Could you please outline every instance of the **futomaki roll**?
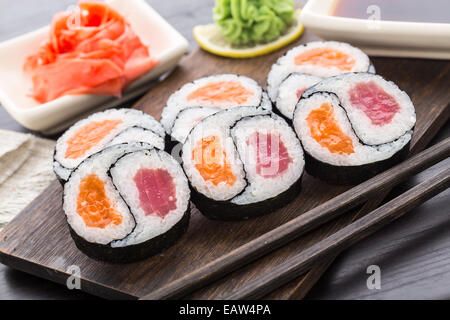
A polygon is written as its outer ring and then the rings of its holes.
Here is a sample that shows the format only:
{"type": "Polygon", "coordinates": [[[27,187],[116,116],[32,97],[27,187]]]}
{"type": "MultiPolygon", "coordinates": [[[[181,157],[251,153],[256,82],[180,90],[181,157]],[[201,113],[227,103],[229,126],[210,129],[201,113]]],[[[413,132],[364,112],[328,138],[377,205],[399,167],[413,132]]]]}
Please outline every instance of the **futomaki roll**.
{"type": "Polygon", "coordinates": [[[349,73],[326,79],[306,91],[297,105],[294,113],[293,124],[305,150],[306,158],[306,169],[309,174],[333,184],[355,184],[363,181],[381,172],[404,159],[409,150],[409,146],[416,120],[415,109],[408,95],[397,87],[394,83],[385,80],[380,76],[367,73],[349,73]]]}
{"type": "Polygon", "coordinates": [[[146,258],[172,245],[186,231],[189,220],[189,206],[190,192],[188,182],[179,163],[168,154],[144,143],[128,143],[111,146],[85,159],[73,172],[64,186],[63,207],[72,236],[78,248],[90,257],[107,262],[122,263],[135,261],[146,258]]]}
{"type": "Polygon", "coordinates": [[[182,154],[183,166],[193,190],[192,199],[197,208],[206,216],[213,219],[226,220],[239,220],[253,217],[274,211],[290,202],[299,193],[304,164],[303,152],[299,141],[291,127],[280,117],[267,110],[253,107],[242,107],[219,112],[206,118],[193,128],[183,146],[182,154]]]}
{"type": "MultiPolygon", "coordinates": [[[[210,76],[198,79],[193,82],[186,84],[170,96],[162,113],[161,122],[168,134],[172,134],[172,130],[175,121],[180,112],[185,109],[195,107],[204,107],[218,109],[218,110],[229,109],[242,106],[247,106],[262,107],[270,110],[272,105],[267,95],[256,81],[244,76],[229,74],[218,75],[210,76]]],[[[197,109],[198,115],[205,115],[197,109]]]]}
{"type": "MultiPolygon", "coordinates": [[[[290,50],[273,65],[268,75],[267,84],[267,90],[270,98],[274,103],[278,100],[280,86],[291,74],[297,73],[314,76],[320,78],[325,78],[349,72],[369,72],[374,73],[375,69],[371,63],[369,57],[361,50],[346,43],[332,41],[322,42],[311,42],[294,48],[290,50]]],[[[312,85],[315,80],[321,80],[316,78],[302,77],[296,76],[296,78],[290,80],[289,84],[284,85],[294,89],[296,93],[312,85]]]]}
{"type": "Polygon", "coordinates": [[[159,122],[149,115],[137,110],[127,109],[112,109],[102,112],[96,113],[87,118],[80,121],[75,124],[64,133],[58,140],[56,144],[54,159],[54,170],[56,175],[62,182],[67,181],[71,173],[84,159],[110,145],[126,142],[144,142],[150,144],[159,149],[163,150],[165,146],[165,131],[159,122]]]}

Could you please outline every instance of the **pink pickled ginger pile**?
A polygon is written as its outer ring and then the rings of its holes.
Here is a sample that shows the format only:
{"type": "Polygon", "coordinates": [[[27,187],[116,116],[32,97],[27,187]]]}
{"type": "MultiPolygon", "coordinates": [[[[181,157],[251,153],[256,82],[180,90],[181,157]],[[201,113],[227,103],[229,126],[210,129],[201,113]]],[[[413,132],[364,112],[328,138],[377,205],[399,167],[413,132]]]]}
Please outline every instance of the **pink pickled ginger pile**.
{"type": "Polygon", "coordinates": [[[120,14],[104,3],[81,1],[79,5],[79,9],[74,12],[65,12],[57,14],[54,18],[51,27],[49,40],[40,48],[38,52],[28,57],[24,65],[25,72],[31,76],[33,84],[33,98],[42,104],[67,94],[105,94],[120,97],[122,90],[128,86],[131,82],[146,73],[159,62],[151,58],[149,50],[140,40],[131,27],[120,14]]]}

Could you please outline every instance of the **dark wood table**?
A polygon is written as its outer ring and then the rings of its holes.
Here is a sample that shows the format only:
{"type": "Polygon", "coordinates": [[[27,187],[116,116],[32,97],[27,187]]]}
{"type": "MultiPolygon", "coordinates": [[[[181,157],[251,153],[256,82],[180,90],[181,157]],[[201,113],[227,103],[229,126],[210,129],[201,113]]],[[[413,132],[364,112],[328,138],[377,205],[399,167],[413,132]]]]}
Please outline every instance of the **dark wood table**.
{"type": "MultiPolygon", "coordinates": [[[[450,299],[450,191],[447,190],[388,227],[343,253],[321,279],[306,298],[310,299],[450,299]],[[381,290],[368,290],[366,283],[369,276],[366,271],[369,265],[378,265],[381,270],[381,290]]],[[[55,12],[64,10],[77,0],[0,0],[0,42],[9,39],[47,24],[55,12]]],[[[69,291],[64,287],[0,265],[0,299],[94,299],[96,298],[78,291],[69,291]]],[[[213,0],[176,0],[169,1],[147,0],[153,7],[190,41],[191,49],[195,47],[191,30],[194,25],[210,22],[213,0]]],[[[433,175],[443,168],[450,166],[450,158],[422,173],[394,191],[392,196],[433,175]]],[[[24,132],[29,132],[17,123],[0,106],[0,128],[24,132]]],[[[433,143],[450,136],[450,127],[448,123],[439,133],[433,143]]]]}

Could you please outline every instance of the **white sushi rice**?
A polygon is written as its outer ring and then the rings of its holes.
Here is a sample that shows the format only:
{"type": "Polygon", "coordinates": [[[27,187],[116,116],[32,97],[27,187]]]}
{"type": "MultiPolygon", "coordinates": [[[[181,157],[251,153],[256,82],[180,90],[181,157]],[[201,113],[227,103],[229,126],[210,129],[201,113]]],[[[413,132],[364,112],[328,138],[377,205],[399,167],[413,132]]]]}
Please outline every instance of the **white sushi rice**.
{"type": "Polygon", "coordinates": [[[151,149],[152,146],[140,143],[113,145],[85,160],[73,173],[68,181],[64,186],[63,207],[68,223],[78,236],[90,242],[104,245],[108,244],[115,240],[119,240],[124,238],[133,231],[136,225],[135,220],[128,207],[113,184],[108,174],[109,167],[125,154],[145,149],[151,149]],[[78,197],[80,193],[80,183],[92,173],[105,183],[105,188],[106,194],[113,208],[122,215],[122,223],[119,225],[110,224],[104,228],[88,227],[83,219],[78,212],[78,197]]]}
{"type": "Polygon", "coordinates": [[[262,94],[262,98],[261,103],[259,106],[267,110],[272,110],[272,103],[267,93],[267,92],[264,91],[262,94]]]}
{"type": "Polygon", "coordinates": [[[222,111],[206,118],[202,121],[192,130],[183,146],[182,153],[183,166],[187,176],[193,187],[199,192],[211,199],[218,201],[223,201],[230,200],[244,190],[247,184],[244,171],[243,164],[236,152],[236,147],[230,133],[230,127],[234,125],[237,121],[247,116],[270,114],[270,111],[261,108],[251,107],[243,107],[222,111]],[[193,152],[202,143],[202,139],[212,136],[217,137],[222,145],[223,149],[226,154],[226,159],[221,155],[216,155],[218,164],[225,161],[230,164],[232,172],[236,178],[236,182],[232,186],[222,183],[215,185],[210,181],[206,181],[197,169],[193,157],[193,152]]]}
{"type": "Polygon", "coordinates": [[[72,170],[64,167],[58,162],[57,161],[53,161],[53,170],[57,177],[60,179],[66,182],[72,172],[72,170]]]}
{"type": "Polygon", "coordinates": [[[138,127],[132,127],[123,131],[114,138],[108,145],[108,146],[125,143],[136,142],[144,142],[154,146],[156,149],[164,150],[165,146],[165,142],[164,137],[162,137],[151,130],[138,127]]]}
{"type": "Polygon", "coordinates": [[[331,41],[322,42],[318,41],[316,42],[312,42],[296,47],[290,50],[275,63],[269,73],[267,83],[267,89],[270,99],[275,102],[278,95],[278,89],[280,85],[290,73],[301,73],[313,75],[318,77],[325,78],[349,72],[372,72],[374,69],[367,55],[361,50],[346,43],[331,41]],[[295,58],[300,54],[306,51],[317,48],[330,48],[338,50],[350,56],[356,62],[350,70],[342,70],[333,66],[324,66],[309,64],[296,65],[295,58]]]}
{"type": "Polygon", "coordinates": [[[167,102],[166,106],[163,110],[161,118],[161,123],[168,134],[171,134],[174,122],[179,112],[184,109],[192,107],[205,107],[223,109],[227,109],[242,106],[263,106],[267,108],[271,108],[271,105],[264,95],[262,89],[255,80],[247,77],[230,74],[218,75],[210,76],[198,79],[193,82],[184,85],[177,91],[171,95],[167,102]],[[209,101],[202,101],[194,99],[190,100],[187,97],[196,90],[211,83],[221,82],[222,81],[232,81],[240,83],[245,89],[253,93],[245,102],[239,104],[232,102],[228,103],[218,102],[213,100],[209,101]]]}
{"type": "MultiPolygon", "coordinates": [[[[184,143],[188,135],[193,128],[201,121],[205,118],[218,112],[222,110],[218,108],[204,107],[191,107],[181,110],[178,114],[171,130],[171,136],[174,140],[179,142],[184,143]]],[[[262,98],[261,107],[268,110],[271,110],[272,104],[266,92],[263,92],[262,98]]]]}
{"type": "Polygon", "coordinates": [[[167,232],[181,220],[188,208],[190,196],[190,192],[187,179],[180,165],[168,154],[162,151],[158,151],[154,149],[149,151],[140,151],[128,154],[117,161],[110,171],[114,185],[115,185],[125,201],[131,209],[136,221],[136,228],[125,239],[113,242],[111,247],[121,247],[138,244],[142,243],[167,232]],[[146,213],[142,208],[140,202],[139,191],[133,179],[140,169],[162,169],[167,170],[173,179],[176,190],[175,194],[176,198],[176,209],[172,210],[163,218],[154,214],[146,215],[146,213]]]}
{"type": "Polygon", "coordinates": [[[351,123],[344,109],[339,103],[338,98],[333,94],[322,92],[318,92],[306,98],[302,98],[299,102],[295,110],[293,123],[297,134],[301,140],[304,149],[312,156],[322,162],[337,166],[359,166],[383,160],[388,159],[403,148],[411,140],[412,134],[412,130],[407,132],[393,141],[389,143],[373,146],[362,144],[353,130],[353,123],[351,123]],[[312,111],[317,109],[325,103],[333,107],[335,118],[343,133],[349,137],[352,141],[354,149],[354,153],[348,154],[332,153],[325,147],[319,144],[311,135],[310,128],[307,122],[307,118],[312,111]]]}
{"type": "MultiPolygon", "coordinates": [[[[55,160],[54,167],[55,172],[62,180],[67,180],[72,170],[78,166],[82,161],[91,155],[102,150],[106,146],[116,137],[125,130],[131,127],[137,126],[152,131],[164,139],[165,132],[160,123],[149,115],[138,110],[128,109],[112,109],[102,112],[96,113],[87,118],[80,121],[75,124],[64,133],[58,140],[56,144],[54,160],[55,160]],[[93,122],[101,122],[107,120],[118,120],[123,121],[118,125],[94,146],[81,156],[77,158],[69,158],[65,156],[68,148],[68,142],[79,130],[93,122]]],[[[133,141],[137,140],[133,138],[133,141]]]]}
{"type": "MultiPolygon", "coordinates": [[[[293,129],[281,118],[273,114],[272,115],[248,117],[243,119],[236,123],[231,132],[241,159],[243,161],[246,173],[246,178],[249,183],[244,192],[232,199],[232,203],[242,205],[254,203],[266,200],[275,197],[289,189],[302,175],[305,163],[302,147],[293,129]],[[279,152],[278,147],[280,140],[285,146],[292,161],[285,171],[273,177],[264,177],[258,174],[256,168],[257,150],[248,145],[249,140],[255,133],[264,134],[270,134],[280,139],[271,140],[271,152],[275,153],[279,152]]],[[[272,168],[274,172],[278,172],[278,167],[272,168]]]]}
{"type": "Polygon", "coordinates": [[[297,93],[300,90],[304,91],[309,88],[316,84],[322,80],[322,78],[306,74],[294,73],[287,77],[281,84],[279,88],[278,95],[276,101],[276,106],[279,111],[288,119],[292,119],[293,117],[294,110],[299,100],[297,93]]]}
{"type": "Polygon", "coordinates": [[[305,97],[315,92],[322,91],[335,93],[338,97],[342,106],[345,110],[355,132],[358,137],[364,144],[373,145],[378,145],[394,141],[407,132],[413,129],[416,122],[416,117],[414,105],[408,95],[403,91],[399,89],[397,85],[390,81],[386,81],[381,76],[367,73],[350,73],[326,79],[316,85],[305,93],[305,97]],[[351,101],[349,92],[356,84],[373,82],[395,100],[398,104],[400,108],[389,123],[382,125],[375,125],[364,111],[353,105],[351,101]]]}
{"type": "Polygon", "coordinates": [[[204,107],[193,107],[182,110],[178,115],[174,123],[171,136],[178,142],[184,143],[187,137],[193,128],[200,122],[207,117],[221,111],[221,109],[204,107]]]}

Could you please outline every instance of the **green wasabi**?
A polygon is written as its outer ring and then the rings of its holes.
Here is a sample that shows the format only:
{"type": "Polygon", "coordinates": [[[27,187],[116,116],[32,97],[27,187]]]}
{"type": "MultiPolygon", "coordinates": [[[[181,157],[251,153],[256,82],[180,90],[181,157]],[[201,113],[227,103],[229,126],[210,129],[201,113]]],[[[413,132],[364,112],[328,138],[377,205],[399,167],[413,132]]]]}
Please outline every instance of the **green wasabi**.
{"type": "Polygon", "coordinates": [[[294,19],[295,6],[293,0],[216,0],[216,5],[213,11],[213,17],[215,22],[221,29],[223,36],[230,42],[235,45],[244,45],[269,42],[274,40],[280,37],[294,19]]]}

